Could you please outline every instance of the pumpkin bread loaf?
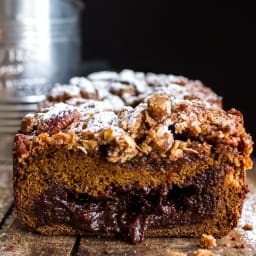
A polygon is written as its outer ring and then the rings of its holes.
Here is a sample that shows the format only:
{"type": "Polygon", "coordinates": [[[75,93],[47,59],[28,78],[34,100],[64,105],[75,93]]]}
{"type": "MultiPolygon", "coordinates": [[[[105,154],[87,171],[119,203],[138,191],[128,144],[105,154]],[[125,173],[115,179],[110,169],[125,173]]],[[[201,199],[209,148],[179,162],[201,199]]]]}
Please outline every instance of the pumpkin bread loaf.
{"type": "Polygon", "coordinates": [[[245,182],[246,171],[252,167],[251,155],[253,142],[250,135],[245,131],[242,114],[238,110],[232,109],[226,112],[222,107],[222,99],[199,81],[192,81],[186,78],[170,75],[146,74],[129,70],[118,72],[102,72],[94,73],[85,78],[80,77],[72,78],[69,85],[55,85],[49,92],[45,100],[39,104],[36,112],[25,116],[15,137],[13,150],[14,162],[14,193],[17,213],[21,221],[31,229],[42,234],[68,234],[118,236],[133,243],[141,242],[145,236],[176,236],[199,237],[203,234],[210,234],[218,237],[226,234],[237,225],[248,189],[245,182]]]}

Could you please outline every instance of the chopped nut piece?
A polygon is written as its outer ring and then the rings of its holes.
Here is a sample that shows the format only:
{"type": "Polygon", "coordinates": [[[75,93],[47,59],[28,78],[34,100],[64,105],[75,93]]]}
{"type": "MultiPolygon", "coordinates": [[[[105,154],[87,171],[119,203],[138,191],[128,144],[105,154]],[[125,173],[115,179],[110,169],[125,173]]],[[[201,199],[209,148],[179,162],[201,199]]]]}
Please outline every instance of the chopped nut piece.
{"type": "Polygon", "coordinates": [[[170,151],[169,159],[173,161],[174,160],[176,160],[183,157],[183,151],[186,147],[186,142],[181,141],[179,140],[175,140],[172,147],[170,151]]]}
{"type": "Polygon", "coordinates": [[[94,140],[82,140],[82,144],[85,150],[85,151],[90,150],[94,150],[97,146],[97,142],[94,140]]]}
{"type": "Polygon", "coordinates": [[[124,162],[128,159],[130,159],[136,155],[137,153],[136,144],[132,137],[128,135],[117,130],[106,129],[104,133],[104,136],[110,145],[113,143],[114,145],[113,150],[111,147],[108,151],[108,156],[107,158],[109,162],[113,162],[114,163],[120,161],[120,162],[124,162]]]}
{"type": "Polygon", "coordinates": [[[29,133],[33,132],[33,129],[38,126],[38,120],[36,119],[34,114],[27,114],[23,120],[21,122],[21,131],[25,133],[29,133]]]}
{"type": "Polygon", "coordinates": [[[149,114],[155,119],[157,120],[161,120],[162,118],[170,115],[171,113],[171,104],[170,100],[168,96],[163,94],[156,94],[154,95],[149,97],[147,101],[149,110],[149,114]]]}
{"type": "Polygon", "coordinates": [[[147,144],[150,144],[154,150],[156,150],[161,153],[165,153],[166,152],[170,149],[172,145],[174,140],[173,138],[173,134],[169,131],[167,126],[163,125],[158,125],[160,126],[155,127],[150,130],[146,142],[147,140],[147,144]]]}

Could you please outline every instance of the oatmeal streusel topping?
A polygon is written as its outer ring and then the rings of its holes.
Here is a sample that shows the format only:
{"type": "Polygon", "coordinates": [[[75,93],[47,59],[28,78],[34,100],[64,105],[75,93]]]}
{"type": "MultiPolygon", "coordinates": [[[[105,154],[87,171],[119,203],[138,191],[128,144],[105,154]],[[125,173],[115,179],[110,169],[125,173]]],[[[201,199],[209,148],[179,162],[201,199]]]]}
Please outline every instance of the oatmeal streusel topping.
{"type": "Polygon", "coordinates": [[[46,133],[49,137],[57,133],[73,134],[75,138],[71,143],[76,143],[69,147],[81,149],[85,153],[91,150],[99,150],[104,147],[106,154],[106,159],[111,162],[124,162],[138,155],[149,155],[154,158],[161,157],[168,158],[173,161],[183,157],[186,154],[191,154],[200,155],[201,148],[209,147],[209,152],[212,143],[220,143],[224,145],[244,147],[251,151],[251,143],[250,136],[245,133],[242,116],[239,111],[232,109],[227,112],[217,106],[198,99],[185,99],[175,98],[163,93],[156,93],[146,98],[144,102],[134,107],[129,106],[121,108],[119,111],[114,111],[110,103],[88,99],[84,99],[77,104],[58,103],[41,108],[41,112],[27,115],[22,122],[21,131],[26,134],[35,135],[46,133]]]}

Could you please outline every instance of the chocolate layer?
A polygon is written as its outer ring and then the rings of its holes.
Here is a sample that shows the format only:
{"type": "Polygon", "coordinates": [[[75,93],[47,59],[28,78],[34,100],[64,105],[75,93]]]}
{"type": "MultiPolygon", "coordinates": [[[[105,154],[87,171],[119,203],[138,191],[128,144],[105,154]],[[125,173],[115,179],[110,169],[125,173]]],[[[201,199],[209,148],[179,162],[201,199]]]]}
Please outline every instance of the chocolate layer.
{"type": "Polygon", "coordinates": [[[106,194],[97,198],[89,196],[85,194],[78,194],[72,191],[65,189],[64,185],[53,183],[49,186],[48,190],[43,193],[35,204],[35,216],[37,216],[38,227],[53,224],[63,224],[74,227],[75,229],[92,233],[109,233],[122,235],[133,243],[139,242],[143,240],[145,230],[153,228],[162,228],[166,229],[184,225],[200,223],[205,219],[212,218],[215,214],[217,203],[217,187],[222,184],[224,177],[224,172],[209,169],[191,180],[187,180],[182,187],[174,186],[170,189],[166,187],[160,187],[152,189],[147,187],[139,188],[135,185],[128,187],[109,187],[106,194]]]}

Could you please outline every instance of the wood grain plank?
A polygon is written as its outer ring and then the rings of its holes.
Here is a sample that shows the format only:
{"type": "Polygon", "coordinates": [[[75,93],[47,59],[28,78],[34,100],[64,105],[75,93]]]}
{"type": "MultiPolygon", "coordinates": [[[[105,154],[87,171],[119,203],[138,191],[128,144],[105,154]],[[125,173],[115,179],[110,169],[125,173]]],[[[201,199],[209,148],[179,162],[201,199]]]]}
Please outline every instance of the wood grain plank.
{"type": "Polygon", "coordinates": [[[0,235],[0,255],[7,256],[20,256],[18,255],[27,256],[44,256],[55,255],[66,256],[71,255],[72,249],[75,243],[76,237],[66,236],[45,236],[33,233],[28,231],[18,220],[15,216],[15,213],[12,213],[6,221],[5,225],[2,227],[0,235]]]}
{"type": "MultiPolygon", "coordinates": [[[[128,256],[133,255],[154,256],[171,255],[171,252],[182,252],[188,255],[194,255],[194,252],[200,248],[198,244],[199,239],[180,238],[147,238],[141,243],[133,245],[117,240],[104,238],[84,238],[81,239],[78,255],[98,256],[103,255],[115,256],[122,255],[128,256]]],[[[210,250],[216,255],[222,255],[231,256],[235,255],[248,256],[256,256],[256,168],[253,170],[248,172],[248,177],[247,181],[250,191],[244,204],[243,211],[238,227],[230,232],[227,236],[217,240],[217,247],[210,250]],[[251,230],[244,230],[243,227],[246,224],[250,224],[254,228],[251,230]]]]}
{"type": "Polygon", "coordinates": [[[112,239],[102,238],[83,238],[81,241],[78,255],[98,256],[103,255],[113,255],[118,256],[125,255],[130,256],[134,255],[153,256],[168,255],[171,251],[174,252],[192,253],[193,251],[197,249],[197,239],[189,239],[167,238],[147,238],[141,243],[133,245],[120,241],[112,239]]]}
{"type": "Polygon", "coordinates": [[[4,165],[0,165],[0,222],[1,224],[6,214],[13,202],[12,177],[12,167],[11,165],[3,164],[4,165]]]}

